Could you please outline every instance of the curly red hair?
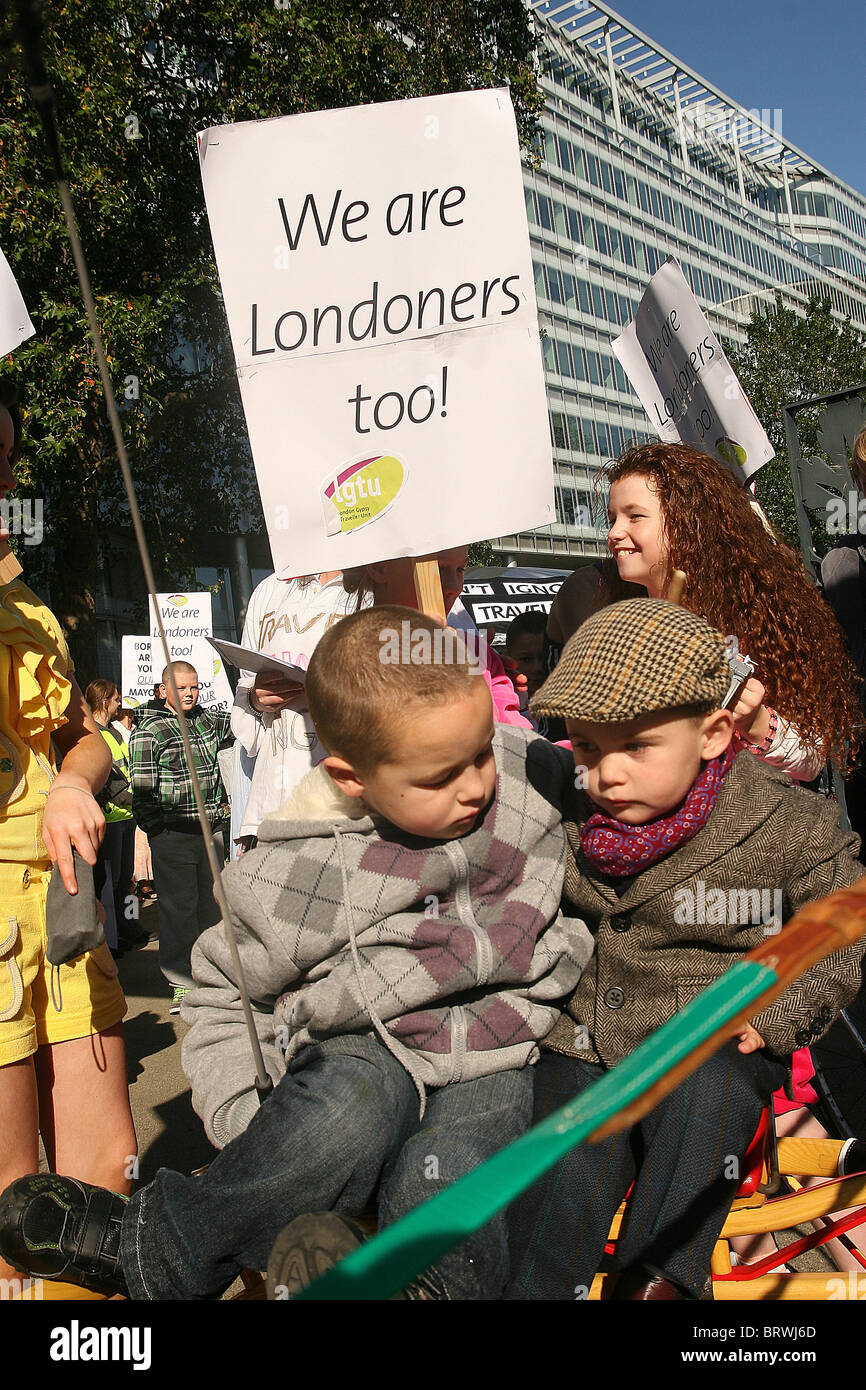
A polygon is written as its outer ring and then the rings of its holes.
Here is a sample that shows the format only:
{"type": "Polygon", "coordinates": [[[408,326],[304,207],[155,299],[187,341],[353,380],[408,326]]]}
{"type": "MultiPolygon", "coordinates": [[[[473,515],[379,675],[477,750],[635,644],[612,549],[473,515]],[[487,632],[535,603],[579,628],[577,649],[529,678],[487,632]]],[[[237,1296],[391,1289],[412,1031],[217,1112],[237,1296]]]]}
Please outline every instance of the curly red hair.
{"type": "MultiPolygon", "coordinates": [[[[660,499],[667,553],[664,593],[675,568],[688,576],[681,602],[725,634],[735,634],[741,648],[756,664],[756,676],[766,688],[766,701],[796,727],[804,743],[848,768],[859,745],[855,727],[863,719],[855,692],[856,676],[834,616],[814,586],[800,557],[776,530],[768,530],[748,493],[728,470],[711,457],[684,445],[654,443],[629,449],[600,476],[599,483],[610,486],[628,476],[642,476],[660,499]]],[[[614,567],[610,589],[615,598],[627,592],[614,567]]]]}

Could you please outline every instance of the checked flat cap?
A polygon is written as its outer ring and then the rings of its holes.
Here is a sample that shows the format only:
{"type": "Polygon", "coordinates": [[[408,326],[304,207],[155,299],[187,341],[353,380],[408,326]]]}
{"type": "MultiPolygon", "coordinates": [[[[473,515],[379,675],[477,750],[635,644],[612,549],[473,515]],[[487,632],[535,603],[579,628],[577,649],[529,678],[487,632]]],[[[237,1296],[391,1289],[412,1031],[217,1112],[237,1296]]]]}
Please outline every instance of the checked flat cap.
{"type": "Polygon", "coordinates": [[[727,692],[730,676],[723,637],[701,617],[665,599],[634,599],[608,606],[584,622],[567,643],[557,666],[535,695],[530,706],[533,715],[549,715],[600,722],[626,721],[654,712],[707,703],[719,708],[727,692]]]}

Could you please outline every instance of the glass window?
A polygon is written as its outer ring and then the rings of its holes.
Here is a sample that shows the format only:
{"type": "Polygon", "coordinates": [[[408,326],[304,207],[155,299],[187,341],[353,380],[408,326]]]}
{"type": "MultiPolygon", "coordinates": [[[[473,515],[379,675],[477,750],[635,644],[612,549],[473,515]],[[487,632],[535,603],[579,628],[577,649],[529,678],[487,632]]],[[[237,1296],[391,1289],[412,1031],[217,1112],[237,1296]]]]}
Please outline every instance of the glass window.
{"type": "Polygon", "coordinates": [[[552,426],[552,434],[553,442],[556,447],[563,448],[568,447],[568,440],[566,424],[566,417],[564,412],[552,412],[551,418],[552,426]]]}
{"type": "Polygon", "coordinates": [[[571,449],[575,451],[583,451],[584,447],[579,418],[573,415],[569,414],[568,419],[569,444],[571,449]]]}

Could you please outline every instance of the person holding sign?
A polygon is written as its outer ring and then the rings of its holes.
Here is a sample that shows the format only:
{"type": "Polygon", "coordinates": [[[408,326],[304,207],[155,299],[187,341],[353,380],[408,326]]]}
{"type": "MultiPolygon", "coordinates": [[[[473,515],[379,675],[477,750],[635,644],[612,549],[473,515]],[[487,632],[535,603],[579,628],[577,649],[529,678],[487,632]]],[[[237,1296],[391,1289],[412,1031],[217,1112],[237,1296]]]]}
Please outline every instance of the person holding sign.
{"type": "Polygon", "coordinates": [[[199,684],[196,669],[185,661],[175,661],[164,671],[160,695],[165,701],[164,709],[144,708],[130,741],[133,816],[149,838],[159,909],[159,949],[161,970],[172,987],[171,1014],[180,1012],[180,1003],[192,983],[189,953],[202,931],[219,920],[209,864],[176,713],[175,698],[166,682],[170,670],[174,676],[179,701],[187,720],[218,862],[224,862],[223,830],[228,821],[228,809],[216,754],[231,741],[228,712],[201,709],[198,704],[199,684]]]}
{"type": "MultiPolygon", "coordinates": [[[[370,603],[418,607],[414,578],[415,564],[436,559],[439,569],[445,613],[449,613],[462,591],[469,547],[464,545],[426,556],[397,558],[345,571],[343,582],[347,592],[355,596],[358,609],[370,603]]],[[[495,721],[531,729],[531,724],[520,712],[518,696],[500,658],[479,632],[473,628],[469,640],[476,644],[477,653],[484,666],[484,677],[492,695],[495,721]]]]}
{"type": "Polygon", "coordinates": [[[745,748],[802,783],[814,779],[829,758],[846,765],[856,744],[855,728],[860,715],[840,634],[805,571],[800,557],[763,521],[750,496],[727,469],[710,457],[684,445],[656,443],[627,450],[604,476],[610,489],[608,545],[613,558],[576,571],[562,586],[551,608],[546,634],[555,654],[585,619],[611,602],[638,595],[666,597],[674,570],[684,571],[686,580],[681,602],[725,634],[732,634],[755,665],[755,676],[747,680],[733,709],[735,747],[745,748]]]}
{"type": "MultiPolygon", "coordinates": [[[[75,681],[71,659],[57,619],[17,577],[21,570],[8,548],[6,530],[0,526],[0,899],[0,1186],[38,1167],[40,1132],[51,1168],[128,1193],[130,1162],[137,1149],[128,1096],[122,1021],[126,1005],[106,942],[62,965],[52,966],[48,959],[47,891],[54,862],[70,895],[78,892],[73,850],[86,865],[94,865],[106,822],[95,798],[109,772],[110,753],[75,681]],[[56,771],[56,752],[63,756],[61,771],[56,771]]],[[[19,415],[0,404],[0,501],[14,488],[19,415]]],[[[0,1256],[0,1279],[15,1273],[0,1256]]]]}

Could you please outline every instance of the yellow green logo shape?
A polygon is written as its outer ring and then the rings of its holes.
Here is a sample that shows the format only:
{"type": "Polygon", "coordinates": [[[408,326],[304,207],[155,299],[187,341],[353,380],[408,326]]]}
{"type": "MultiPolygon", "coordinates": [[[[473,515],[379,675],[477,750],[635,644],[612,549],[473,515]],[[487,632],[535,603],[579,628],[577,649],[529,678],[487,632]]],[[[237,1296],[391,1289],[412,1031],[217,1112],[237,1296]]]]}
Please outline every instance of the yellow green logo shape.
{"type": "Polygon", "coordinates": [[[328,536],[358,531],[385,513],[397,498],[407,477],[407,470],[396,456],[381,455],[367,458],[345,466],[324,481],[321,492],[325,529],[328,536]]]}
{"type": "Polygon", "coordinates": [[[720,437],[716,442],[716,452],[721,460],[731,466],[745,467],[747,460],[747,451],[739,444],[730,438],[720,437]]]}

